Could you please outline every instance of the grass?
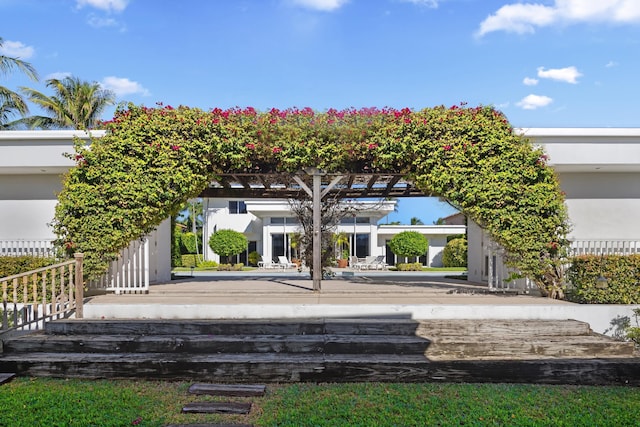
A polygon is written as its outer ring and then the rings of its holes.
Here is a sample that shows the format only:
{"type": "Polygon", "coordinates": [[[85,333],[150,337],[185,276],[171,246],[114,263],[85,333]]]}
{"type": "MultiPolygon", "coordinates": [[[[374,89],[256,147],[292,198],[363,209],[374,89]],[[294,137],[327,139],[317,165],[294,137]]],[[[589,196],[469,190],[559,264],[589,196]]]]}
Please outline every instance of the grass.
{"type": "Polygon", "coordinates": [[[257,426],[350,426],[572,426],[638,426],[640,418],[640,388],[626,387],[552,386],[489,384],[381,384],[377,383],[268,385],[267,396],[256,398],[217,398],[188,395],[188,382],[122,381],[100,380],[96,381],[18,378],[0,387],[0,426],[69,426],[162,426],[168,424],[209,423],[218,422],[252,423],[257,426]],[[181,409],[185,403],[209,399],[253,402],[252,412],[247,416],[232,415],[180,414],[181,409]]]}

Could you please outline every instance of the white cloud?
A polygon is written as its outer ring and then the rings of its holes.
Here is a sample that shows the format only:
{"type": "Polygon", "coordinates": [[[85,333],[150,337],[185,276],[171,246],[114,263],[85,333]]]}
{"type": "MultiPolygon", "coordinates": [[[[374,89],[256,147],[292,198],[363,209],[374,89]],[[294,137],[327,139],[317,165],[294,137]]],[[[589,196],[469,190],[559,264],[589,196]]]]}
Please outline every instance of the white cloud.
{"type": "Polygon", "coordinates": [[[555,24],[570,24],[590,22],[625,23],[640,23],[640,1],[636,0],[554,0],[554,4],[550,6],[531,3],[517,3],[503,6],[484,20],[476,34],[481,37],[488,33],[495,31],[502,31],[522,34],[535,32],[536,28],[548,26],[555,24]]]}
{"type": "Polygon", "coordinates": [[[45,80],[54,79],[61,80],[67,77],[71,77],[73,73],[69,72],[54,72],[45,76],[45,80]]]}
{"type": "Polygon", "coordinates": [[[22,42],[5,40],[0,48],[0,54],[10,57],[18,58],[22,60],[26,60],[33,56],[35,50],[33,47],[24,45],[22,42]]]}
{"type": "Polygon", "coordinates": [[[544,67],[539,67],[537,72],[538,77],[543,78],[575,84],[577,83],[577,78],[582,76],[575,66],[572,66],[559,69],[551,69],[545,70],[544,67]]]}
{"type": "Polygon", "coordinates": [[[341,7],[346,4],[350,0],[291,0],[293,4],[307,8],[322,11],[332,11],[337,9],[341,7]]]}
{"type": "Polygon", "coordinates": [[[103,88],[113,91],[117,96],[121,96],[133,94],[138,94],[144,96],[148,96],[150,95],[149,91],[137,82],[132,81],[127,78],[121,78],[113,76],[109,76],[104,78],[100,83],[103,88]]]}
{"type": "Polygon", "coordinates": [[[111,18],[105,18],[99,17],[95,15],[89,15],[87,22],[90,26],[96,28],[112,27],[120,25],[115,19],[111,18]]]}
{"type": "Polygon", "coordinates": [[[610,68],[617,67],[619,64],[617,62],[613,61],[609,61],[605,66],[606,68],[610,68]]]}
{"type": "Polygon", "coordinates": [[[400,1],[414,4],[419,6],[423,6],[431,8],[437,8],[438,6],[439,0],[400,0],[400,1]]]}
{"type": "Polygon", "coordinates": [[[534,86],[538,84],[538,79],[527,77],[526,76],[523,80],[523,84],[529,86],[534,86]]]}
{"type": "Polygon", "coordinates": [[[112,11],[119,12],[123,11],[127,6],[129,0],[76,0],[77,7],[81,8],[85,6],[88,6],[103,10],[110,12],[112,11]]]}
{"type": "Polygon", "coordinates": [[[518,106],[526,110],[533,110],[538,108],[547,106],[553,102],[552,98],[546,96],[540,95],[530,94],[525,97],[516,104],[518,106]]]}

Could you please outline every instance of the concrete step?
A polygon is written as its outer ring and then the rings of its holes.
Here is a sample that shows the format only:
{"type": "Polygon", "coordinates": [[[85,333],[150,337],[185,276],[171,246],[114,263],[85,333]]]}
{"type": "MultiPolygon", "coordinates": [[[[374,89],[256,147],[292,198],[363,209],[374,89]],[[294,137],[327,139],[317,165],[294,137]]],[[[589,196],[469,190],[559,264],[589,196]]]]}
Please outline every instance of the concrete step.
{"type": "Polygon", "coordinates": [[[72,352],[144,353],[155,352],[197,353],[356,353],[368,354],[372,353],[423,354],[430,340],[414,336],[374,335],[246,335],[182,335],[178,336],[164,335],[54,335],[37,333],[6,341],[4,345],[4,353],[19,352],[27,354],[33,352],[53,352],[62,350],[72,352]]]}
{"type": "Polygon", "coordinates": [[[23,375],[39,377],[78,378],[94,379],[103,378],[189,380],[243,383],[266,382],[401,382],[486,382],[564,384],[617,384],[640,385],[640,358],[581,359],[543,358],[524,360],[430,360],[424,356],[408,355],[335,355],[321,356],[277,354],[220,354],[216,355],[132,354],[41,353],[32,355],[28,358],[21,354],[0,357],[0,369],[10,369],[23,375]]]}
{"type": "Polygon", "coordinates": [[[103,335],[245,335],[313,335],[324,334],[347,335],[416,335],[420,336],[443,335],[468,335],[477,334],[512,335],[537,333],[544,336],[559,335],[589,335],[591,331],[587,323],[571,320],[562,321],[552,320],[459,319],[449,320],[415,320],[404,318],[386,318],[364,318],[342,319],[333,318],[319,319],[202,320],[187,320],[183,319],[165,320],[58,320],[45,324],[45,333],[61,335],[86,335],[90,334],[103,335]]]}

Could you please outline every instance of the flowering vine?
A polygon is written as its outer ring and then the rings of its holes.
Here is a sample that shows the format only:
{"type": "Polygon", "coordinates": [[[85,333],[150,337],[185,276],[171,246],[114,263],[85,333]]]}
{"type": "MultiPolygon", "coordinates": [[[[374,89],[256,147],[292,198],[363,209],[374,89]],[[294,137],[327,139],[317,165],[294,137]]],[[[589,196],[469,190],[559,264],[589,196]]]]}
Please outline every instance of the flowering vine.
{"type": "Polygon", "coordinates": [[[251,108],[213,109],[209,111],[185,107],[158,106],[154,108],[132,105],[119,109],[112,120],[105,123],[107,135],[93,140],[89,148],[77,143],[75,153],[69,155],[81,166],[69,171],[59,198],[54,225],[61,247],[72,243],[73,249],[85,252],[86,268],[91,275],[103,271],[110,260],[133,239],[140,238],[177,210],[185,200],[197,196],[217,174],[239,172],[248,173],[295,172],[311,166],[331,172],[400,173],[427,194],[435,194],[447,199],[490,234],[508,253],[507,262],[532,280],[547,294],[561,297],[563,282],[558,264],[566,246],[567,220],[563,194],[542,150],[514,132],[505,116],[490,106],[469,107],[463,104],[449,107],[440,106],[416,111],[408,109],[374,108],[316,111],[309,108],[272,109],[264,112],[251,108]]]}

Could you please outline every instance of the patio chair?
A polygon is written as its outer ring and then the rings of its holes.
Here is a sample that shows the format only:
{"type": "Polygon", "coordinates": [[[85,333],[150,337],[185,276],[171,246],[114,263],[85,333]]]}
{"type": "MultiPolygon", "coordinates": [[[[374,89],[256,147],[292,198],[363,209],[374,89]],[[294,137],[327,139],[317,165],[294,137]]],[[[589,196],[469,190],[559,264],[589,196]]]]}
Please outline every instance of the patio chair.
{"type": "Polygon", "coordinates": [[[388,266],[385,261],[385,256],[383,255],[369,257],[368,256],[366,260],[360,268],[360,269],[379,270],[386,270],[388,266]]]}
{"type": "Polygon", "coordinates": [[[385,256],[383,255],[378,255],[370,264],[370,268],[378,270],[385,270],[389,267],[388,266],[385,261],[385,256]]]}
{"type": "Polygon", "coordinates": [[[361,259],[356,256],[350,256],[349,259],[349,264],[350,268],[359,270],[364,264],[364,259],[361,259]]]}
{"type": "Polygon", "coordinates": [[[261,257],[261,259],[257,264],[259,269],[265,269],[274,268],[275,264],[272,260],[266,261],[261,257]]]}
{"type": "Polygon", "coordinates": [[[294,263],[290,262],[286,256],[278,256],[278,261],[277,265],[285,269],[290,268],[295,268],[298,266],[294,263]]]}

